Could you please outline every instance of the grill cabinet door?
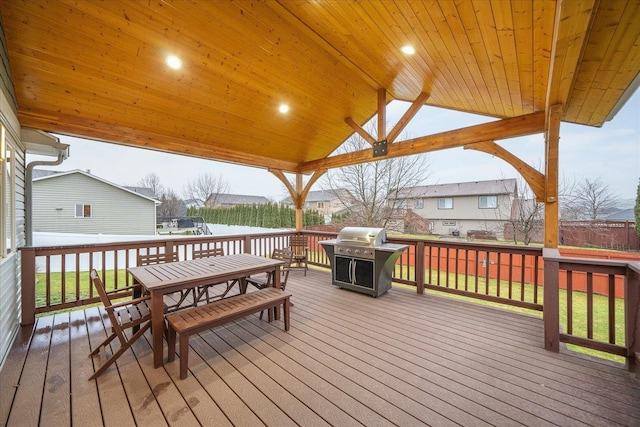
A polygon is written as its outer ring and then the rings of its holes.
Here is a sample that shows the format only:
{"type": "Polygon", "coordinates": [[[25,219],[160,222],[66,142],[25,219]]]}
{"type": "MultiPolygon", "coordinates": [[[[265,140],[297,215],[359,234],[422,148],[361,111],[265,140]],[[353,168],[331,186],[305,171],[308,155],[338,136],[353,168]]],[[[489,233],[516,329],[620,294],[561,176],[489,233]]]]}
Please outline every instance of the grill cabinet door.
{"type": "Polygon", "coordinates": [[[339,256],[335,256],[334,279],[335,281],[350,284],[352,283],[352,258],[348,257],[339,256]]]}
{"type": "Polygon", "coordinates": [[[373,289],[374,287],[374,262],[372,261],[358,259],[354,259],[353,261],[355,265],[354,272],[354,278],[353,283],[356,285],[373,289]]]}

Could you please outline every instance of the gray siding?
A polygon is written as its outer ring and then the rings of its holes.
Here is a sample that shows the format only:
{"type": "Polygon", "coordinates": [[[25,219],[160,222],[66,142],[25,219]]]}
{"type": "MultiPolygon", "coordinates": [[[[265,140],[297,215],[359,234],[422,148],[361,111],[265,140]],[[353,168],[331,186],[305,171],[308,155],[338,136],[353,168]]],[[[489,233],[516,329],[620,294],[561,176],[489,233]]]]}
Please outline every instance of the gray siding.
{"type": "Polygon", "coordinates": [[[57,232],[95,234],[130,234],[155,235],[155,203],[149,200],[102,181],[80,173],[70,173],[38,180],[33,182],[33,232],[57,232]],[[90,204],[92,216],[88,218],[75,218],[75,204],[90,204]]]}
{"type": "MultiPolygon", "coordinates": [[[[20,326],[21,310],[21,285],[20,252],[15,252],[0,260],[0,370],[3,366],[7,355],[20,326]]],[[[9,67],[5,41],[4,32],[0,29],[0,118],[10,134],[14,136],[20,135],[15,98],[9,67]]],[[[15,158],[16,168],[15,188],[16,194],[16,202],[15,211],[17,248],[23,247],[25,243],[25,206],[24,201],[25,151],[18,141],[13,141],[17,143],[15,158]]]]}
{"type": "Polygon", "coordinates": [[[468,230],[484,230],[496,232],[496,235],[501,238],[503,234],[503,224],[510,219],[511,205],[511,199],[509,195],[502,194],[497,195],[498,201],[498,208],[483,209],[479,208],[479,196],[475,195],[471,196],[457,196],[453,197],[453,209],[438,209],[438,198],[424,198],[424,208],[420,209],[414,208],[414,200],[409,200],[408,205],[415,213],[428,220],[433,222],[433,233],[447,235],[452,230],[458,230],[464,236],[468,230]],[[442,222],[450,223],[455,221],[455,225],[446,225],[442,222]]]}

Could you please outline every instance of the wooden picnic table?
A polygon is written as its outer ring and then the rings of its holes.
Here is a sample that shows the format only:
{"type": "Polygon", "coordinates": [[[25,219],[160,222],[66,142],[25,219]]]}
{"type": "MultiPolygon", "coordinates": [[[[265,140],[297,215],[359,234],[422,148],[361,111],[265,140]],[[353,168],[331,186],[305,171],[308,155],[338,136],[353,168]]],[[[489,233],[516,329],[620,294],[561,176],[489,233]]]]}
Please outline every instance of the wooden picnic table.
{"type": "Polygon", "coordinates": [[[274,275],[273,286],[280,289],[280,271],[283,261],[247,254],[235,254],[231,255],[133,267],[127,269],[137,282],[151,295],[152,335],[152,345],[155,369],[163,365],[164,295],[187,289],[234,280],[239,280],[241,294],[246,292],[246,280],[248,276],[265,272],[274,275]]]}

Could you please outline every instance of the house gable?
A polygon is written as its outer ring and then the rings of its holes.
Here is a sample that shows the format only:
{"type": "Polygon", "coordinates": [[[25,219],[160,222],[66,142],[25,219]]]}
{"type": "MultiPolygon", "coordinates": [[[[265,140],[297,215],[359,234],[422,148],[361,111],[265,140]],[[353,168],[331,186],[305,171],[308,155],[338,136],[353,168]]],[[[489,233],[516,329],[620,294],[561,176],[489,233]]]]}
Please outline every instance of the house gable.
{"type": "Polygon", "coordinates": [[[33,231],[87,233],[150,235],[155,234],[155,208],[157,201],[151,198],[116,185],[82,171],[73,171],[39,178],[33,181],[33,231]]]}

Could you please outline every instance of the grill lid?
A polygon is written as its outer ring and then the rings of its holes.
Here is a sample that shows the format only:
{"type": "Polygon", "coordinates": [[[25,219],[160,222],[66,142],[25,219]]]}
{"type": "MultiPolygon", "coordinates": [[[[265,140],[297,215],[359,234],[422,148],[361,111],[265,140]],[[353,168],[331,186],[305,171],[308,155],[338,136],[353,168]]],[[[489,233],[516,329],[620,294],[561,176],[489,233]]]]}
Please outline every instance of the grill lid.
{"type": "Polygon", "coordinates": [[[383,245],[386,241],[386,232],[384,228],[360,227],[345,227],[338,234],[336,242],[337,245],[351,246],[374,247],[383,245]]]}

